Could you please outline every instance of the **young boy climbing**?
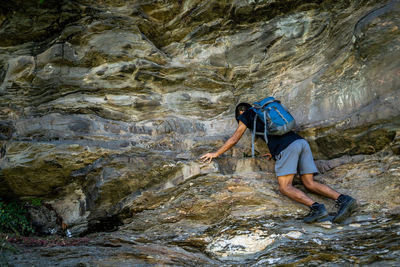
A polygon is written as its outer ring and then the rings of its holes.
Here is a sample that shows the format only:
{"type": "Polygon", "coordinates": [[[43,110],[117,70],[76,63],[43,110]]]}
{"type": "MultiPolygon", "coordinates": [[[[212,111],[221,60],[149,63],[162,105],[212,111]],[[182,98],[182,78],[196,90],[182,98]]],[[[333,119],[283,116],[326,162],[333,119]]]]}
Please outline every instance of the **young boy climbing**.
{"type": "MultiPolygon", "coordinates": [[[[272,157],[275,161],[275,170],[279,185],[280,192],[293,200],[310,207],[310,213],[302,220],[307,223],[311,223],[326,218],[328,213],[324,205],[314,201],[302,191],[294,187],[292,184],[294,176],[299,173],[304,186],[310,191],[335,200],[339,208],[337,213],[333,220],[336,223],[341,223],[349,216],[356,207],[356,200],[350,196],[341,194],[324,184],[314,181],[314,174],[318,172],[308,142],[295,132],[291,131],[282,135],[268,135],[268,146],[270,153],[266,154],[270,160],[272,157]]],[[[234,146],[240,140],[247,128],[257,133],[264,131],[264,123],[257,118],[256,123],[256,129],[254,129],[254,121],[256,114],[251,105],[247,103],[241,103],[236,107],[235,114],[236,119],[238,122],[238,127],[232,136],[215,152],[202,155],[201,158],[204,162],[210,162],[234,146]]],[[[265,141],[264,135],[259,136],[265,141]]]]}

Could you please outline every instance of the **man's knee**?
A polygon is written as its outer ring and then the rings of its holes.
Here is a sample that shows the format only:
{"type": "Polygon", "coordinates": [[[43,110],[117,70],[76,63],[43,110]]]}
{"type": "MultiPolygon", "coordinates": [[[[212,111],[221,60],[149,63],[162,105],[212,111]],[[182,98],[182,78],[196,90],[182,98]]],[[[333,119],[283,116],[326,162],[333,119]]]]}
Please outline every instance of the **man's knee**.
{"type": "Polygon", "coordinates": [[[295,174],[288,174],[290,175],[280,176],[278,177],[279,189],[282,194],[287,195],[288,195],[292,187],[292,182],[294,175],[295,174]]]}
{"type": "Polygon", "coordinates": [[[313,191],[316,187],[316,183],[312,180],[306,180],[308,181],[303,181],[303,185],[309,190],[313,191]]]}
{"type": "Polygon", "coordinates": [[[285,194],[286,188],[286,186],[284,186],[280,185],[279,187],[279,191],[283,194],[285,194]]]}
{"type": "Polygon", "coordinates": [[[311,174],[306,174],[301,176],[303,184],[308,190],[312,190],[316,188],[317,186],[316,182],[313,179],[313,175],[311,174]]]}
{"type": "Polygon", "coordinates": [[[290,190],[292,186],[288,184],[282,184],[284,185],[279,185],[279,189],[281,193],[285,195],[289,195],[290,190]]]}

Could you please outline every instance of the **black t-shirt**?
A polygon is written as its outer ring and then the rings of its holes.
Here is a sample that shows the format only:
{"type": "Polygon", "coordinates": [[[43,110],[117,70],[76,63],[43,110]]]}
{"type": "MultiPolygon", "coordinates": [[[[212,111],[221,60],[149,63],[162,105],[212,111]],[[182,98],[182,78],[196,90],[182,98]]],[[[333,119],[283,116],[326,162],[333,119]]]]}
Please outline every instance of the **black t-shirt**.
{"type": "MultiPolygon", "coordinates": [[[[280,152],[286,148],[293,142],[299,139],[303,139],[301,136],[292,131],[291,131],[283,135],[267,135],[268,139],[268,147],[274,159],[276,159],[276,157],[280,152]]],[[[252,132],[253,130],[255,113],[251,108],[238,117],[238,120],[242,121],[252,132]]],[[[257,117],[256,128],[256,132],[263,133],[264,131],[264,124],[259,117],[257,117]]],[[[256,135],[261,138],[265,141],[264,135],[256,135]]]]}

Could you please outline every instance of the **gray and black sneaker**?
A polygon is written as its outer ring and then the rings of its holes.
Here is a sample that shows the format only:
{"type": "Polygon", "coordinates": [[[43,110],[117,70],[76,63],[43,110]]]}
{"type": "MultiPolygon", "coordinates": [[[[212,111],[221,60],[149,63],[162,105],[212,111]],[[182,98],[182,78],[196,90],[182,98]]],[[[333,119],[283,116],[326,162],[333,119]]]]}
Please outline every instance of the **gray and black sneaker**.
{"type": "Polygon", "coordinates": [[[338,206],[338,211],[336,215],[333,219],[333,222],[337,223],[341,223],[342,222],[352,214],[352,213],[356,208],[357,207],[356,200],[350,196],[346,195],[340,195],[338,199],[336,201],[336,206],[338,206]]]}
{"type": "Polygon", "coordinates": [[[304,219],[303,217],[303,222],[308,223],[312,223],[314,222],[322,219],[328,217],[328,213],[326,209],[325,208],[324,204],[320,204],[316,202],[310,208],[310,212],[304,219]]]}

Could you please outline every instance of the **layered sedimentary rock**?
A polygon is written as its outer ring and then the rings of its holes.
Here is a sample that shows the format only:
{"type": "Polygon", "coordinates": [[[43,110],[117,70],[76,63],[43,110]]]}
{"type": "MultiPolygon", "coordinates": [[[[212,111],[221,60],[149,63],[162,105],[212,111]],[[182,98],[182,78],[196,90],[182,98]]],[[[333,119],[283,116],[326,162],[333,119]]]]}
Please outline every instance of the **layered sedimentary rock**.
{"type": "MultiPolygon", "coordinates": [[[[249,134],[232,150],[212,164],[198,162],[199,155],[223,144],[237,126],[232,113],[236,104],[245,101],[249,102],[271,95],[281,100],[296,118],[299,132],[310,141],[315,157],[324,173],[319,179],[346,193],[355,195],[368,213],[383,209],[390,213],[398,213],[400,108],[398,104],[400,77],[400,1],[150,1],[14,1],[3,3],[0,15],[0,197],[22,199],[41,198],[61,216],[64,224],[76,235],[105,227],[124,224],[129,230],[155,232],[157,227],[174,223],[199,226],[213,224],[232,217],[269,215],[276,216],[305,214],[305,209],[280,195],[273,172],[273,163],[260,158],[249,159],[250,141],[249,134]],[[385,197],[378,194],[384,187],[385,197]]],[[[257,142],[258,154],[266,151],[265,143],[257,142]]]]}

